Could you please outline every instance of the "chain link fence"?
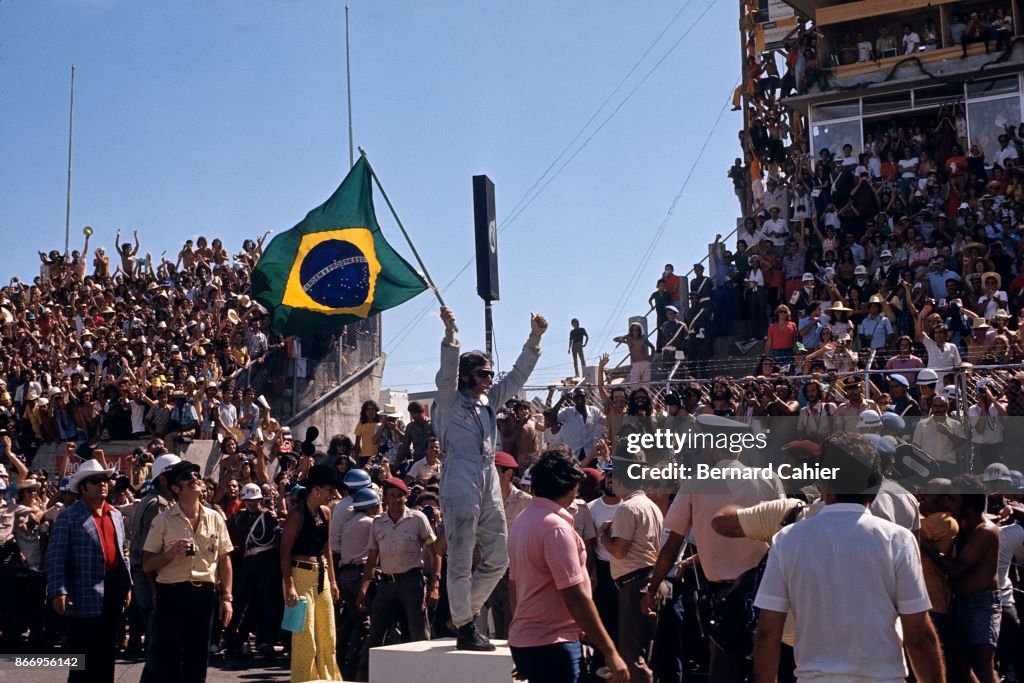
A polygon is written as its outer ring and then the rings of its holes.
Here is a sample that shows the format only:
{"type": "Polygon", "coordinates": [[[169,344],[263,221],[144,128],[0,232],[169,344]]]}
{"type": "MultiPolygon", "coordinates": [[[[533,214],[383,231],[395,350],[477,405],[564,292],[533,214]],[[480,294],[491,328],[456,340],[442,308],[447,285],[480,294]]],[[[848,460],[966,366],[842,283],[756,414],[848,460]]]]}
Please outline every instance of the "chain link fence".
{"type": "Polygon", "coordinates": [[[236,387],[251,387],[270,404],[272,415],[283,422],[327,394],[351,376],[379,357],[381,353],[380,315],[344,326],[339,332],[309,335],[290,339],[285,348],[274,350],[237,373],[229,382],[236,387]]]}

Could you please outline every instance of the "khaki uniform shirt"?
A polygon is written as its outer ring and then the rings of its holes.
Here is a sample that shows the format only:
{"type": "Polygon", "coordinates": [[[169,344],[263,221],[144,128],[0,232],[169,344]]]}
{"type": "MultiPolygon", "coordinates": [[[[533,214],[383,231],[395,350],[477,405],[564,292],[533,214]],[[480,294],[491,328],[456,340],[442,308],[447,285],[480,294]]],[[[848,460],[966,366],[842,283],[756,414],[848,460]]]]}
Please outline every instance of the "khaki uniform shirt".
{"type": "Polygon", "coordinates": [[[424,514],[417,510],[407,508],[396,523],[386,511],[375,518],[371,526],[367,550],[378,550],[380,571],[386,574],[399,574],[422,566],[422,546],[435,542],[435,536],[429,522],[424,514]]]}
{"type": "Polygon", "coordinates": [[[506,530],[510,529],[515,520],[529,505],[532,499],[531,495],[514,486],[512,486],[508,496],[504,501],[504,508],[506,524],[506,530]]]}
{"type": "Polygon", "coordinates": [[[176,502],[172,507],[156,516],[153,521],[143,548],[144,552],[161,553],[175,540],[185,538],[194,540],[195,555],[179,555],[157,572],[157,583],[169,584],[193,581],[216,583],[218,561],[227,561],[227,556],[233,549],[223,516],[213,510],[201,505],[198,523],[195,530],[176,502]]]}
{"type": "Polygon", "coordinates": [[[618,559],[611,555],[610,566],[611,577],[616,579],[631,572],[654,566],[659,552],[663,521],[663,517],[659,507],[642,492],[636,490],[624,499],[613,514],[611,522],[611,538],[631,539],[625,559],[618,559]]]}

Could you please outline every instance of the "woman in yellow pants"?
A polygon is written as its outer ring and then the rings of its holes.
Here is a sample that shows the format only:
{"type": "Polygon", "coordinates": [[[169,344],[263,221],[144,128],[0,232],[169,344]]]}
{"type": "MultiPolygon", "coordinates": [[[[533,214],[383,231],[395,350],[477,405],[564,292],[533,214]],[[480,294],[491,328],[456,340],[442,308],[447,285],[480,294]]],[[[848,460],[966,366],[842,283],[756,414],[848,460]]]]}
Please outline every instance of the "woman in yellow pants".
{"type": "Polygon", "coordinates": [[[292,507],[286,520],[280,546],[284,594],[286,604],[293,608],[302,597],[307,605],[304,630],[292,634],[291,659],[291,683],[316,680],[342,680],[335,658],[336,646],[333,602],[339,599],[339,591],[334,574],[329,543],[331,512],[326,504],[335,494],[338,483],[336,469],[325,466],[315,466],[310,469],[307,478],[297,484],[300,504],[292,507]]]}

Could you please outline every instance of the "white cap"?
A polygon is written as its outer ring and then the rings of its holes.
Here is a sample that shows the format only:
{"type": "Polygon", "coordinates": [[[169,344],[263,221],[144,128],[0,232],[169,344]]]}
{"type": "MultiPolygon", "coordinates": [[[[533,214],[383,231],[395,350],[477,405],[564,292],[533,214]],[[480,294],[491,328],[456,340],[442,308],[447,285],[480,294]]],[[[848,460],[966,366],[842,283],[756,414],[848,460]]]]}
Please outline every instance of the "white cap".
{"type": "Polygon", "coordinates": [[[814,278],[815,279],[813,274],[809,272],[805,272],[802,277],[802,281],[814,281],[814,278]]]}
{"type": "Polygon", "coordinates": [[[930,385],[937,384],[939,380],[938,374],[932,369],[925,368],[918,372],[916,381],[918,385],[930,385]]]}
{"type": "Polygon", "coordinates": [[[867,275],[867,268],[863,265],[860,265],[856,266],[855,271],[854,270],[855,275],[867,275]]]}
{"type": "Polygon", "coordinates": [[[1009,468],[1005,465],[1001,463],[994,463],[985,468],[982,478],[984,482],[991,482],[1000,481],[1011,482],[1012,479],[1009,468]]]}
{"type": "Polygon", "coordinates": [[[955,385],[945,385],[942,389],[938,394],[949,400],[955,401],[957,397],[957,390],[955,385]]]}
{"type": "Polygon", "coordinates": [[[261,500],[263,496],[262,491],[259,485],[252,483],[250,483],[243,486],[240,495],[240,499],[244,501],[249,500],[261,500]]]}
{"type": "Polygon", "coordinates": [[[887,257],[892,258],[893,254],[892,254],[891,250],[886,249],[881,251],[880,258],[885,258],[887,257]]]}

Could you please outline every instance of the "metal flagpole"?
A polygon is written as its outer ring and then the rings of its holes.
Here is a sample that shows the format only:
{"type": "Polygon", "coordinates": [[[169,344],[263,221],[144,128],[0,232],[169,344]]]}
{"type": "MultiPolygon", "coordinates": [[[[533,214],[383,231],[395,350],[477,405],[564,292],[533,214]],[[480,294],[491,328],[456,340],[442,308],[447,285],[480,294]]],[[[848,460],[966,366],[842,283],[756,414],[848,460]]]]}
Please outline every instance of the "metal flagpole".
{"type": "Polygon", "coordinates": [[[350,57],[349,20],[349,6],[345,5],[346,52],[347,95],[349,144],[350,166],[354,166],[354,153],[353,130],[352,105],[351,80],[350,57]]]}
{"type": "Polygon", "coordinates": [[[66,261],[69,257],[70,231],[71,191],[72,171],[72,150],[73,128],[74,85],[75,73],[75,64],[71,65],[71,93],[70,98],[69,131],[68,160],[66,211],[65,248],[64,256],[66,261]]]}
{"type": "Polygon", "coordinates": [[[361,155],[365,160],[371,175],[387,204],[397,224],[410,247],[430,287],[438,301],[442,306],[446,306],[441,294],[429,273],[424,263],[406,230],[393,205],[382,185],[370,162],[364,149],[359,146],[359,151],[361,155]]]}

